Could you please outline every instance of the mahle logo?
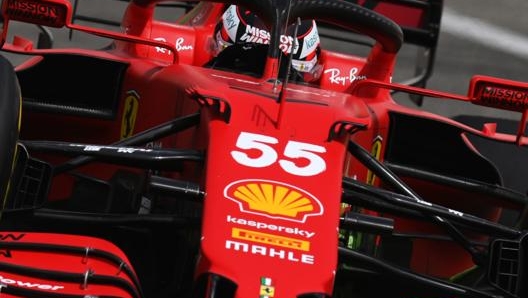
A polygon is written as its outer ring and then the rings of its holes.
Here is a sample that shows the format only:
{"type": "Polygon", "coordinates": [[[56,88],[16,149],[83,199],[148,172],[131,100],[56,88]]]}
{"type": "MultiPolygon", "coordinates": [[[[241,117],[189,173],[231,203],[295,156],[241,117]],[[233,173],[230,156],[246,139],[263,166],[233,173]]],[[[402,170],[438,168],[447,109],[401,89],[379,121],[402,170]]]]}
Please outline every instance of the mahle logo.
{"type": "Polygon", "coordinates": [[[305,222],[308,216],[317,216],[323,214],[323,207],[319,200],[309,193],[297,187],[276,181],[266,180],[249,179],[236,181],[228,185],[224,190],[224,196],[238,204],[242,212],[260,215],[271,218],[299,222],[305,222]]]}

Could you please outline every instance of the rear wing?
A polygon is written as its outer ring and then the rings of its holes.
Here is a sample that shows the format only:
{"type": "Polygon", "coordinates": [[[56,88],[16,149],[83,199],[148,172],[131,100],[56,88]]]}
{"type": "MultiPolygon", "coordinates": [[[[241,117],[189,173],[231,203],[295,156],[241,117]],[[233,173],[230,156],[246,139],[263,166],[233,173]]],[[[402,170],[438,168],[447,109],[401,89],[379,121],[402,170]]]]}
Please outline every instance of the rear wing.
{"type": "MultiPolygon", "coordinates": [[[[426,64],[417,69],[416,77],[405,83],[409,85],[425,85],[425,82],[432,72],[439,35],[442,11],[443,7],[443,0],[384,0],[373,9],[385,15],[392,19],[400,25],[404,33],[404,42],[421,47],[424,51],[426,60],[426,64]]],[[[370,2],[377,3],[379,2],[366,0],[365,4],[370,2]]]]}
{"type": "MultiPolygon", "coordinates": [[[[373,10],[390,18],[396,22],[401,27],[404,34],[404,43],[416,46],[418,50],[415,64],[414,75],[400,83],[407,85],[419,87],[425,87],[427,82],[433,71],[437,46],[439,37],[440,27],[444,0],[344,0],[346,1],[358,4],[373,10]]],[[[411,95],[411,98],[416,104],[421,105],[423,96],[415,95],[411,95]]],[[[352,43],[356,40],[348,40],[352,43]]]]}

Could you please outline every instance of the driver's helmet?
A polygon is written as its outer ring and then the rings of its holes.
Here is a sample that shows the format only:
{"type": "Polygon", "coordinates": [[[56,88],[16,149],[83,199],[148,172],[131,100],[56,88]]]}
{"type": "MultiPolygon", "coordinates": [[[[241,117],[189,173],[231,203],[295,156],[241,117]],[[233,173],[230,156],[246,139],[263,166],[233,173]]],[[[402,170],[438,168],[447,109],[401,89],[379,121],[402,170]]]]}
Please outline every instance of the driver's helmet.
{"type": "MultiPolygon", "coordinates": [[[[265,25],[254,13],[239,6],[234,5],[230,5],[223,14],[221,19],[215,29],[214,41],[215,41],[214,50],[216,55],[234,44],[250,47],[253,44],[265,45],[270,43],[270,34],[265,25]]],[[[293,25],[288,28],[287,35],[282,35],[280,48],[287,58],[291,52],[293,47],[292,68],[306,81],[314,81],[318,79],[321,73],[322,67],[319,60],[321,50],[320,45],[320,40],[315,20],[303,20],[297,28],[297,45],[293,41],[293,34],[295,29],[293,25]]]]}

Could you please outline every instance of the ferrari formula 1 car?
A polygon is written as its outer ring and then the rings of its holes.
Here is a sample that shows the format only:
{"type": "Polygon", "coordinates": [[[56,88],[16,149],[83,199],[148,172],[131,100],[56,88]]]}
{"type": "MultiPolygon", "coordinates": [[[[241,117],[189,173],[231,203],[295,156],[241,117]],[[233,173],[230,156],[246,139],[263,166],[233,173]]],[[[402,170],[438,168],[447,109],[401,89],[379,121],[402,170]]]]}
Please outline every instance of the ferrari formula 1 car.
{"type": "MultiPolygon", "coordinates": [[[[482,139],[522,147],[528,144],[524,131],[527,119],[528,83],[476,75],[470,82],[467,96],[425,89],[434,56],[442,5],[440,0],[341,1],[337,0],[238,0],[190,2],[147,0],[126,1],[119,30],[84,25],[70,0],[3,0],[0,118],[0,185],[3,198],[0,240],[0,297],[274,297],[278,298],[363,297],[481,297],[528,297],[526,195],[503,186],[501,174],[495,165],[480,153],[473,140],[482,139]],[[282,51],[287,30],[299,30],[301,20],[314,20],[336,38],[352,35],[369,47],[365,55],[322,49],[319,56],[320,76],[308,82],[295,79],[291,51],[282,51]],[[410,93],[414,98],[435,97],[521,113],[517,134],[503,133],[495,123],[487,123],[478,129],[447,118],[398,104],[391,95],[395,92],[410,93]],[[246,45],[233,44],[219,54],[210,50],[217,25],[231,3],[254,12],[268,29],[257,34],[268,42],[252,45],[255,51],[249,56],[246,45]],[[425,47],[429,59],[410,81],[393,83],[395,63],[403,42],[425,47]],[[66,28],[77,34],[86,33],[110,40],[107,46],[95,48],[62,48],[54,46],[48,30],[66,28]],[[42,32],[39,42],[13,32],[17,23],[38,25],[42,32]],[[177,4],[183,14],[174,22],[156,19],[158,8],[177,4]],[[505,210],[514,215],[514,224],[504,224],[501,219],[505,210]],[[5,58],[12,54],[22,55],[23,61],[15,65],[5,58]],[[246,65],[249,69],[235,68],[234,64],[246,65]]],[[[291,38],[290,49],[300,46],[291,38]]]]}

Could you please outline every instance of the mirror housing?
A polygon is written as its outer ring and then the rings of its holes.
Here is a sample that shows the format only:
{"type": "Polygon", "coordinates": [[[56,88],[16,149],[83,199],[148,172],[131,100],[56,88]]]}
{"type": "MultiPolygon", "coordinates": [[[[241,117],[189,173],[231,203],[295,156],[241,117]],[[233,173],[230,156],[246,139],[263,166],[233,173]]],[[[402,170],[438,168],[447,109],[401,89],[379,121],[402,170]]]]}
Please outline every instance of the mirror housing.
{"type": "Polygon", "coordinates": [[[1,12],[2,24],[0,38],[0,47],[2,47],[6,41],[7,37],[8,27],[10,21],[17,21],[49,27],[60,28],[67,26],[69,24],[72,17],[72,8],[69,1],[59,0],[3,0],[1,7],[1,12]]]}
{"type": "Polygon", "coordinates": [[[11,20],[24,22],[39,25],[58,28],[61,28],[67,25],[71,19],[72,13],[72,8],[69,1],[59,0],[48,0],[44,1],[38,0],[4,0],[2,6],[2,14],[5,24],[11,20]]]}
{"type": "Polygon", "coordinates": [[[468,92],[468,96],[474,104],[519,112],[525,112],[528,108],[528,83],[503,79],[494,77],[478,75],[472,78],[468,92]]]}
{"type": "MultiPolygon", "coordinates": [[[[113,31],[79,25],[72,23],[73,8],[69,0],[3,0],[1,7],[1,15],[3,19],[3,25],[1,29],[0,44],[0,48],[5,48],[5,44],[7,39],[8,25],[10,20],[34,24],[40,26],[59,28],[65,27],[71,29],[102,37],[151,46],[163,48],[170,51],[174,55],[173,63],[177,63],[178,59],[177,50],[174,45],[164,42],[113,31]]],[[[15,52],[21,49],[11,48],[15,52]]]]}
{"type": "Polygon", "coordinates": [[[526,125],[528,122],[528,83],[518,81],[503,79],[489,76],[477,75],[472,77],[468,91],[468,97],[471,102],[478,105],[516,112],[520,112],[522,116],[520,120],[516,135],[516,142],[519,146],[525,136],[526,125]]]}

